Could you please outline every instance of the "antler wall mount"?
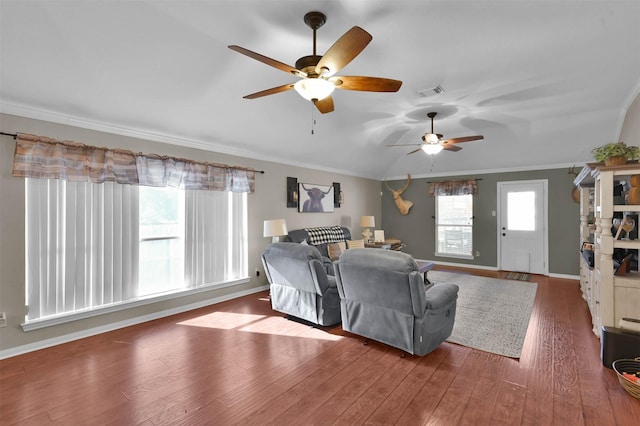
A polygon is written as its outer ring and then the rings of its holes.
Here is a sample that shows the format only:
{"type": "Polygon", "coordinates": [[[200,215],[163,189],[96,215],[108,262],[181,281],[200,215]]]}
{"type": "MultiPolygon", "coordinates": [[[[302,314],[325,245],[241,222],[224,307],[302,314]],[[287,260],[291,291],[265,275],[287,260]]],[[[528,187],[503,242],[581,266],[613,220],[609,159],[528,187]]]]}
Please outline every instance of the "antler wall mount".
{"type": "Polygon", "coordinates": [[[401,196],[403,193],[409,186],[411,182],[411,176],[409,173],[408,176],[407,181],[403,187],[397,190],[395,190],[390,187],[385,178],[385,185],[389,191],[393,194],[394,201],[396,206],[402,215],[407,215],[410,209],[413,205],[413,202],[408,200],[404,200],[401,196]]]}

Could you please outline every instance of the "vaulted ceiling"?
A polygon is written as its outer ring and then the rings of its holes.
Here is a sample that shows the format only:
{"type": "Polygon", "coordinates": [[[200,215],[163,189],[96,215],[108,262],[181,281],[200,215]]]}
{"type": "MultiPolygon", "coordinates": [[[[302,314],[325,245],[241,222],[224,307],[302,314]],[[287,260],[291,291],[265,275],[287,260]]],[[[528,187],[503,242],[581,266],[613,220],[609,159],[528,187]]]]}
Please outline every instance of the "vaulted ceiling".
{"type": "Polygon", "coordinates": [[[0,93],[2,112],[249,157],[373,178],[456,174],[486,170],[510,170],[564,166],[593,160],[589,150],[618,138],[627,107],[640,91],[640,1],[456,1],[354,0],[344,1],[238,0],[192,1],[0,1],[1,70],[0,93]],[[320,114],[293,90],[249,101],[242,96],[298,79],[226,48],[235,44],[293,66],[298,58],[312,53],[312,32],[302,19],[312,9],[326,13],[328,20],[317,32],[317,53],[322,54],[345,32],[357,24],[374,36],[369,46],[338,74],[387,77],[404,81],[398,93],[376,93],[339,90],[334,92],[335,112],[320,114]],[[431,157],[422,152],[406,155],[414,147],[390,147],[386,145],[421,143],[421,136],[431,128],[426,113],[436,111],[435,130],[447,138],[483,134],[485,140],[464,143],[460,152],[443,152],[431,157]],[[438,85],[445,90],[439,94],[431,90],[438,85]]]}

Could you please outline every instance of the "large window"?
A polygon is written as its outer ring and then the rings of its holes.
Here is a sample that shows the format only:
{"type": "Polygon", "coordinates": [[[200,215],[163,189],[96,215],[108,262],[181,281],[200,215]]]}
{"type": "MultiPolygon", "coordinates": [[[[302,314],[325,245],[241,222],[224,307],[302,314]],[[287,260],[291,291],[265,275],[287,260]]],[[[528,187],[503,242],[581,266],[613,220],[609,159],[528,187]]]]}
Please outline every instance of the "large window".
{"type": "Polygon", "coordinates": [[[440,195],[436,196],[436,255],[443,256],[465,258],[473,258],[473,195],[469,194],[467,195],[440,195]]]}
{"type": "Polygon", "coordinates": [[[66,321],[120,307],[213,286],[231,283],[248,277],[247,244],[247,198],[245,193],[122,185],[111,182],[99,184],[51,179],[34,179],[26,178],[26,292],[27,312],[25,329],[66,321]]]}

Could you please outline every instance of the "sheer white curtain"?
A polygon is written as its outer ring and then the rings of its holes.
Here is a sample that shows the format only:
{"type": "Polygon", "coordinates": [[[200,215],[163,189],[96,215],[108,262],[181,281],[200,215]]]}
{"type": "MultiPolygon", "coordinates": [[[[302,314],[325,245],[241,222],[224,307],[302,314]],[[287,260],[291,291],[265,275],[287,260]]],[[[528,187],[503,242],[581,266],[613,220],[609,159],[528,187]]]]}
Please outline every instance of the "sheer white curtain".
{"type": "Polygon", "coordinates": [[[192,288],[212,284],[246,278],[248,268],[247,253],[247,238],[246,207],[247,197],[245,193],[193,190],[188,190],[186,194],[185,273],[187,285],[192,288]]]}
{"type": "Polygon", "coordinates": [[[138,268],[138,187],[130,185],[121,185],[110,182],[99,184],[51,179],[26,179],[26,266],[28,321],[69,312],[75,312],[124,301],[135,297],[137,290],[138,268]]]}

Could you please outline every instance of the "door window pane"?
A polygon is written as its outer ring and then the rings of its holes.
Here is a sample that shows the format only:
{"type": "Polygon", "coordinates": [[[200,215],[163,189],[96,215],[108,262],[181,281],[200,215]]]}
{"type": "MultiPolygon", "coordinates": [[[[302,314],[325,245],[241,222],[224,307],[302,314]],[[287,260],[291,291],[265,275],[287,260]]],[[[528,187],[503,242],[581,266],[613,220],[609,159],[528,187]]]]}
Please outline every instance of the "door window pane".
{"type": "Polygon", "coordinates": [[[522,192],[509,192],[507,195],[507,228],[511,231],[535,231],[535,191],[524,191],[522,192]]]}

